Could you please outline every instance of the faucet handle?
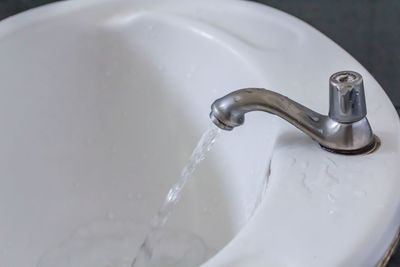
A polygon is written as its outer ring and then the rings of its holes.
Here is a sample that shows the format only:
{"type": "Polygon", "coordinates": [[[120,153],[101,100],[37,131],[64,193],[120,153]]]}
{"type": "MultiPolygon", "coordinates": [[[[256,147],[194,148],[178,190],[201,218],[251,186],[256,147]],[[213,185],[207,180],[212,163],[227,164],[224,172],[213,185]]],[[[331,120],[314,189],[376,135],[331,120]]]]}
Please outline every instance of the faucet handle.
{"type": "Polygon", "coordinates": [[[341,123],[351,123],[356,122],[366,117],[367,112],[366,105],[363,82],[363,78],[359,73],[352,71],[342,71],[333,74],[329,80],[329,95],[330,99],[329,116],[331,119],[341,123]]]}

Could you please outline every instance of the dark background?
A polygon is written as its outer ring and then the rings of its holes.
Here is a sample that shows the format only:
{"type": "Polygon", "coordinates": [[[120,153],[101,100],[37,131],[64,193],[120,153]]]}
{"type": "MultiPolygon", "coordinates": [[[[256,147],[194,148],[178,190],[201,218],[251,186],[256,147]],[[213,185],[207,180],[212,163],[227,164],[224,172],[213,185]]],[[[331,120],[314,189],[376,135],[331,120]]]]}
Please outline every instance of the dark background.
{"type": "MultiPolygon", "coordinates": [[[[400,0],[337,0],[333,1],[309,0],[252,0],[277,8],[295,16],[307,22],[322,32],[341,46],[359,61],[377,80],[385,90],[400,114],[400,41],[400,0]]],[[[28,9],[59,0],[0,0],[0,20],[28,9]]],[[[387,266],[392,267],[400,267],[400,253],[398,249],[387,266]]]]}

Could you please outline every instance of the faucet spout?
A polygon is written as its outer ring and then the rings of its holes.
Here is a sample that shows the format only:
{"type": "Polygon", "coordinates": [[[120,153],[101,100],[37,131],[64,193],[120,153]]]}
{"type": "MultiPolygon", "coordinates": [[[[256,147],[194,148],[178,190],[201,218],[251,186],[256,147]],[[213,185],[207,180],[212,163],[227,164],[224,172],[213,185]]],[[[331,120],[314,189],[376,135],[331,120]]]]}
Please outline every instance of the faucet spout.
{"type": "Polygon", "coordinates": [[[330,77],[330,111],[328,116],[316,112],[282,95],[275,92],[260,88],[248,88],[235,91],[217,100],[212,104],[210,116],[211,120],[220,128],[226,130],[230,130],[244,123],[245,113],[253,111],[264,111],[279,116],[299,129],[316,141],[325,149],[329,151],[344,154],[357,154],[364,153],[373,149],[376,145],[375,138],[369,123],[366,117],[365,99],[361,74],[354,72],[347,71],[336,73],[330,77]]]}

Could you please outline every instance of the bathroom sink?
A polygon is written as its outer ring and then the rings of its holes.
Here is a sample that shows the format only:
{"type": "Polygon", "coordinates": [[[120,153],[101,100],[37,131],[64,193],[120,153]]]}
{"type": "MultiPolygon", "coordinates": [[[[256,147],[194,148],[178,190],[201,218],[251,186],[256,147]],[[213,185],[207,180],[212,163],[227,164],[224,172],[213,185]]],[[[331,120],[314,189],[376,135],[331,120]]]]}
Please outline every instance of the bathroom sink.
{"type": "Polygon", "coordinates": [[[287,123],[265,114],[248,114],[245,125],[221,135],[212,151],[184,190],[182,198],[167,225],[170,230],[188,233],[199,244],[206,260],[204,266],[367,266],[383,264],[396,240],[400,222],[399,167],[400,145],[400,124],[395,110],[379,84],[356,60],[319,32],[295,18],[269,7],[243,1],[86,0],[61,2],[29,11],[0,22],[0,124],[2,128],[0,136],[0,266],[130,266],[149,227],[148,223],[161,205],[168,190],[177,181],[181,170],[203,132],[210,126],[209,111],[214,100],[236,89],[247,87],[267,88],[288,96],[322,113],[328,110],[328,77],[338,70],[355,70],[364,77],[369,122],[382,143],[376,151],[368,155],[344,156],[324,151],[308,137],[287,123]]]}

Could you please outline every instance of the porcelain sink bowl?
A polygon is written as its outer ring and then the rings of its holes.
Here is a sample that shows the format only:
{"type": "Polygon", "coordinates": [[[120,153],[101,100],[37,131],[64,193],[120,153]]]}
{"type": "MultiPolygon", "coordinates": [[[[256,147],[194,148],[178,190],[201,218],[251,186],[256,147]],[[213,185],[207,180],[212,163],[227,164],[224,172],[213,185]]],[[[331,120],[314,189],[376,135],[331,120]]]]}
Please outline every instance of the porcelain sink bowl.
{"type": "Polygon", "coordinates": [[[185,189],[182,199],[167,226],[189,233],[198,241],[204,251],[205,266],[374,266],[381,263],[394,243],[400,220],[399,138],[400,134],[399,120],[393,107],[380,86],[364,68],[337,45],[306,24],[282,12],[253,3],[237,1],[86,0],[61,2],[15,16],[0,23],[0,111],[0,215],[0,266],[129,266],[147,230],[149,221],[161,204],[169,188],[173,185],[201,134],[209,127],[210,104],[217,98],[235,89],[246,87],[264,87],[284,94],[324,114],[328,109],[328,78],[333,72],[348,69],[360,72],[364,78],[369,119],[375,133],[382,141],[381,147],[373,154],[348,157],[323,151],[305,135],[285,122],[267,114],[248,114],[245,125],[221,136],[213,150],[185,189]]]}

